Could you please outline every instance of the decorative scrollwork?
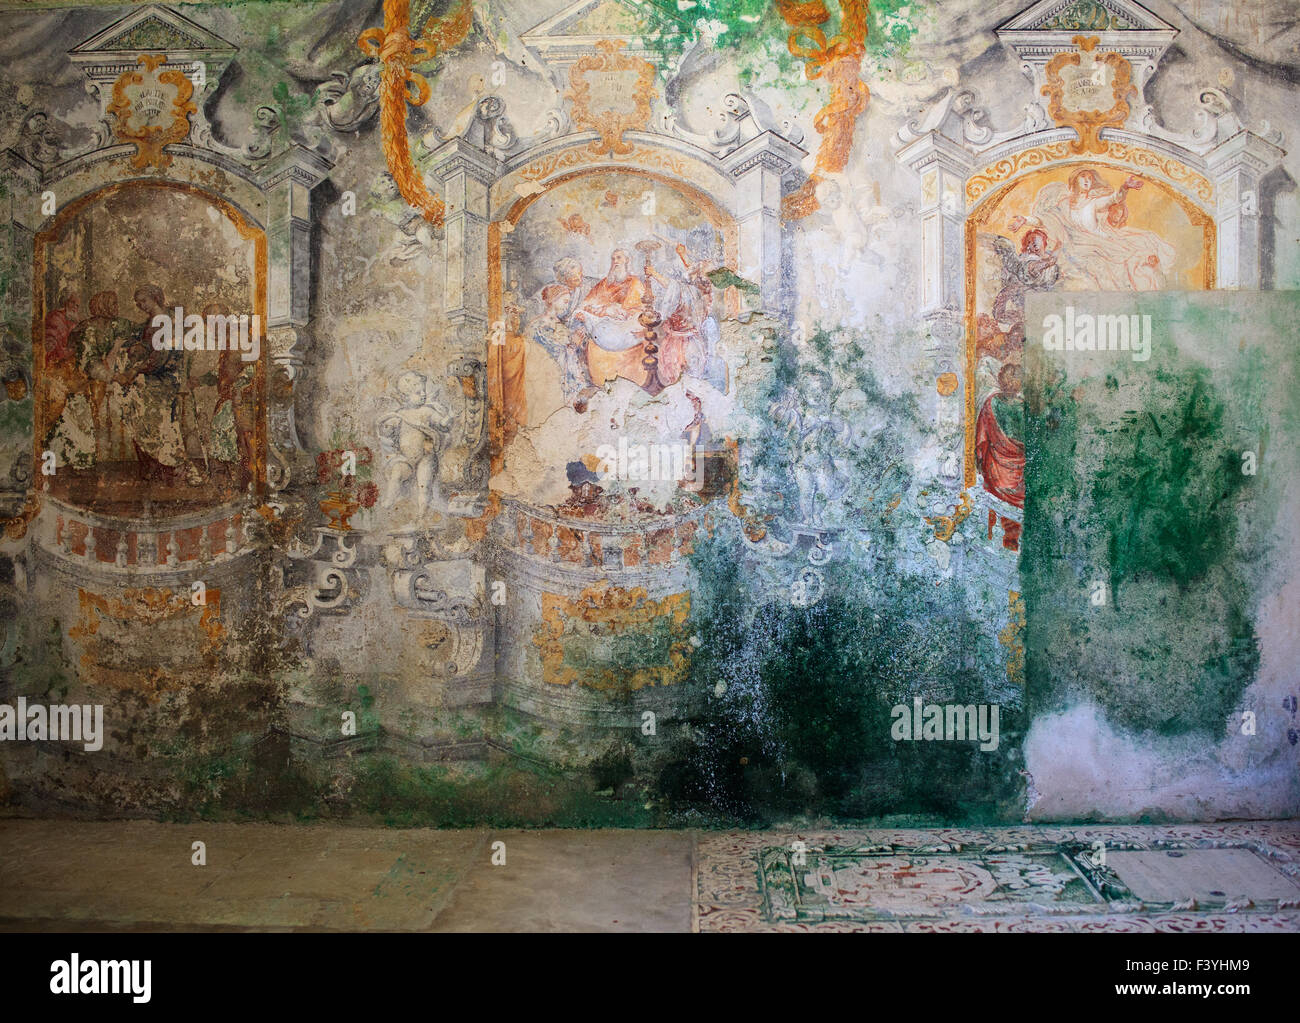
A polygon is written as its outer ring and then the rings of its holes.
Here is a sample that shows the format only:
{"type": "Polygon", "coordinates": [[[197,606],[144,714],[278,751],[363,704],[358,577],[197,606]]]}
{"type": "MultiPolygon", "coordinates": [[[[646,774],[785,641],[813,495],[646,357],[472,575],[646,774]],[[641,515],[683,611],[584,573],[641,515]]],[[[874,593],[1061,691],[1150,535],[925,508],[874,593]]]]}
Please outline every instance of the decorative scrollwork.
{"type": "Polygon", "coordinates": [[[175,87],[176,93],[172,103],[172,120],[166,125],[146,124],[137,127],[132,125],[133,103],[126,90],[131,86],[144,84],[144,75],[137,71],[125,71],[112,86],[112,101],[106,109],[115,118],[114,133],[119,140],[135,143],[137,150],[129,164],[136,171],[152,166],[162,169],[171,165],[173,157],[162,151],[164,146],[183,141],[190,131],[190,117],[198,108],[192,101],[193,85],[188,76],[178,69],[158,70],[168,60],[165,54],[142,54],[137,61],[158,83],[175,87]]]}

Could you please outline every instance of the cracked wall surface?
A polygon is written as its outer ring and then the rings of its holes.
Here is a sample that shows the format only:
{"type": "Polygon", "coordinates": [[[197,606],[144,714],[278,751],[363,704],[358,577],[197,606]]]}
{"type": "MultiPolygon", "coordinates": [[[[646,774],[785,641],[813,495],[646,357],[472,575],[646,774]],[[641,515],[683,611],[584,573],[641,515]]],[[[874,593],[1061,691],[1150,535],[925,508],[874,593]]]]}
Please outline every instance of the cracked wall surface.
{"type": "Polygon", "coordinates": [[[1280,4],[1090,0],[828,3],[437,0],[395,24],[379,2],[0,5],[0,520],[0,802],[15,815],[350,817],[401,824],[695,825],[812,819],[971,822],[1284,818],[1300,809],[1295,507],[1297,416],[1296,12],[1280,4]],[[103,707],[101,745],[52,736],[57,707],[103,707]]]}

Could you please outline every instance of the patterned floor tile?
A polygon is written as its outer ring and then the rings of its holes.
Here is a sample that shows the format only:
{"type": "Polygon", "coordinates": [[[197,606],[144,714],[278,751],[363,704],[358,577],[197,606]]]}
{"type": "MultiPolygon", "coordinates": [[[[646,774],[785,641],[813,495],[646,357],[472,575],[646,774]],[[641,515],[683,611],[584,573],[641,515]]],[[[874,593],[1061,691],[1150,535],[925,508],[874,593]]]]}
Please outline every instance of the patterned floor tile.
{"type": "Polygon", "coordinates": [[[697,849],[697,924],[700,931],[877,930],[972,932],[1134,931],[1159,932],[1300,931],[1300,898],[1288,897],[1293,886],[1300,895],[1300,821],[1160,826],[902,829],[796,833],[732,833],[701,836],[697,849]],[[1143,901],[1125,884],[1106,857],[1118,852],[1127,864],[1185,860],[1211,870],[1217,862],[1232,867],[1222,876],[1248,879],[1257,896],[1190,882],[1187,898],[1174,898],[1178,872],[1170,870],[1166,901],[1143,901]],[[1205,856],[1209,850],[1233,850],[1231,857],[1205,856]]]}

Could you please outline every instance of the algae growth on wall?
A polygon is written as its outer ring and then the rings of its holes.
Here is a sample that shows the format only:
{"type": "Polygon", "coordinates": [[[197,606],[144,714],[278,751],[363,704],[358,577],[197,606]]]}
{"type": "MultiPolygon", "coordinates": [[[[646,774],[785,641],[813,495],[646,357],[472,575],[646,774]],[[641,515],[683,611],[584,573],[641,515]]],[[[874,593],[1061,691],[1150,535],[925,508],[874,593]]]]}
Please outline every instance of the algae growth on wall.
{"type": "Polygon", "coordinates": [[[1285,816],[1300,807],[1295,658],[1296,223],[1294,26],[1270,20],[1266,4],[852,0],[823,3],[598,0],[0,5],[0,801],[9,813],[379,820],[396,824],[751,825],[793,820],[988,821],[1285,816]],[[1045,348],[1044,317],[1065,311],[1151,317],[1150,351],[1107,361],[1045,348]]]}

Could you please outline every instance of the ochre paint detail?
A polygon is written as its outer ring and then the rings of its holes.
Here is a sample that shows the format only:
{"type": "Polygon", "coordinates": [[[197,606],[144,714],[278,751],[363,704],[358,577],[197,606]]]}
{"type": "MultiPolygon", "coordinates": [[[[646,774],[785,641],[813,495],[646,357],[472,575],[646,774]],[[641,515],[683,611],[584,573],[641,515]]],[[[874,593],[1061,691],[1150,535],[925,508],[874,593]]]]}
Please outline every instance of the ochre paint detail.
{"type": "Polygon", "coordinates": [[[1080,137],[1069,144],[1073,154],[1105,152],[1105,145],[1098,136],[1102,128],[1123,126],[1129,114],[1128,98],[1133,91],[1130,63],[1117,52],[1108,52],[1091,57],[1100,37],[1075,36],[1072,40],[1080,49],[1075,52],[1058,53],[1046,66],[1047,83],[1041,89],[1042,94],[1049,97],[1049,114],[1058,125],[1075,129],[1080,137]],[[1110,89],[1112,104],[1108,109],[1070,110],[1065,103],[1064,94],[1068,86],[1063,74],[1067,69],[1081,67],[1085,53],[1097,66],[1112,68],[1113,74],[1110,89]]]}
{"type": "Polygon", "coordinates": [[[1025,650],[1024,635],[1026,623],[1025,601],[1019,592],[1013,590],[1008,592],[1008,623],[998,634],[999,643],[1008,649],[1006,674],[1009,681],[1017,685],[1024,685],[1025,650]]]}
{"type": "Polygon", "coordinates": [[[542,593],[542,620],[532,639],[541,654],[544,682],[565,687],[577,683],[596,690],[638,690],[645,687],[672,685],[682,679],[688,664],[690,644],[685,632],[690,610],[690,592],[672,594],[657,600],[649,598],[643,586],[627,589],[614,587],[606,581],[584,589],[576,599],[553,593],[542,593]],[[626,635],[633,638],[658,619],[664,619],[671,636],[665,663],[635,667],[625,664],[591,665],[592,672],[582,673],[566,656],[566,647],[626,635]]]}
{"type": "Polygon", "coordinates": [[[0,517],[0,527],[3,531],[5,538],[9,540],[21,540],[25,535],[30,524],[40,512],[41,506],[41,497],[39,492],[29,492],[26,496],[23,506],[16,515],[0,517]]]}
{"type": "Polygon", "coordinates": [[[742,528],[747,538],[752,542],[757,543],[765,538],[768,530],[765,523],[774,517],[770,515],[762,515],[744,503],[740,482],[739,463],[739,442],[729,437],[725,442],[729,453],[737,470],[728,491],[728,507],[731,512],[742,524],[742,528]]]}
{"type": "MultiPolygon", "coordinates": [[[[1117,166],[1154,171],[1172,185],[1187,189],[1205,205],[1214,201],[1214,186],[1209,180],[1174,158],[1112,140],[1107,140],[1104,151],[1096,157],[1102,167],[1111,161],[1117,166]]],[[[977,204],[992,186],[1068,158],[1071,152],[1070,143],[1063,141],[1035,147],[1005,158],[984,168],[970,177],[966,185],[967,204],[977,204]]]]}
{"type": "Polygon", "coordinates": [[[420,106],[428,101],[431,91],[427,80],[412,67],[431,59],[464,41],[473,24],[473,0],[454,0],[451,10],[444,17],[433,19],[418,40],[410,35],[410,0],[384,0],[384,27],[368,29],[358,37],[358,46],[367,56],[379,59],[382,64],[380,94],[381,141],[389,169],[403,198],[433,225],[442,226],[445,213],[444,202],[430,193],[412,159],[406,127],[406,105],[420,106]]]}
{"type": "Polygon", "coordinates": [[[825,79],[830,84],[830,100],[815,116],[814,126],[822,138],[815,159],[815,170],[801,188],[783,199],[782,210],[785,219],[802,219],[817,210],[816,186],[826,175],[841,173],[847,165],[854,138],[857,119],[867,108],[871,93],[860,76],[868,30],[869,0],[840,0],[841,14],[840,32],[828,40],[822,27],[830,20],[830,12],[821,0],[775,0],[776,8],[791,30],[787,42],[789,53],[805,60],[805,77],[809,80],[825,79]]]}
{"type": "MultiPolygon", "coordinates": [[[[226,633],[220,617],[221,590],[214,588],[206,589],[206,604],[194,606],[188,593],[177,594],[169,589],[141,588],[125,590],[121,598],[109,597],[82,589],[78,590],[80,617],[79,623],[68,631],[72,639],[87,639],[97,634],[103,618],[108,617],[118,621],[150,625],[199,612],[197,624],[203,642],[198,652],[205,655],[215,652],[223,643],[226,633]]],[[[85,653],[82,659],[83,664],[90,665],[90,653],[85,653]]]]}
{"type": "Polygon", "coordinates": [[[962,489],[959,505],[952,507],[952,514],[931,517],[927,516],[924,521],[935,527],[935,536],[937,540],[947,543],[955,533],[957,527],[969,517],[973,510],[973,504],[968,490],[962,489]]]}
{"type": "Polygon", "coordinates": [[[158,73],[158,68],[166,63],[167,57],[161,54],[144,54],[136,61],[161,84],[175,86],[176,92],[172,105],[172,121],[166,125],[146,125],[136,129],[130,125],[133,107],[125,89],[131,85],[142,85],[145,79],[140,72],[127,70],[114,82],[111,101],[106,110],[114,116],[114,134],[120,141],[135,143],[136,152],[130,161],[130,168],[139,171],[151,166],[161,169],[169,167],[174,157],[162,151],[163,146],[185,140],[190,130],[189,116],[197,111],[197,106],[191,101],[193,86],[187,75],[173,68],[158,73]]]}
{"type": "Polygon", "coordinates": [[[627,130],[645,130],[649,121],[654,94],[655,67],[647,61],[619,52],[624,45],[622,41],[602,40],[596,43],[599,54],[581,56],[570,69],[570,91],[565,95],[573,103],[573,120],[575,124],[599,132],[600,139],[591,143],[590,151],[598,155],[607,154],[625,155],[633,152],[634,146],[622,138],[627,130]],[[620,72],[633,71],[637,73],[632,96],[634,110],[630,113],[611,110],[595,111],[591,109],[592,98],[590,72],[620,72]]]}

